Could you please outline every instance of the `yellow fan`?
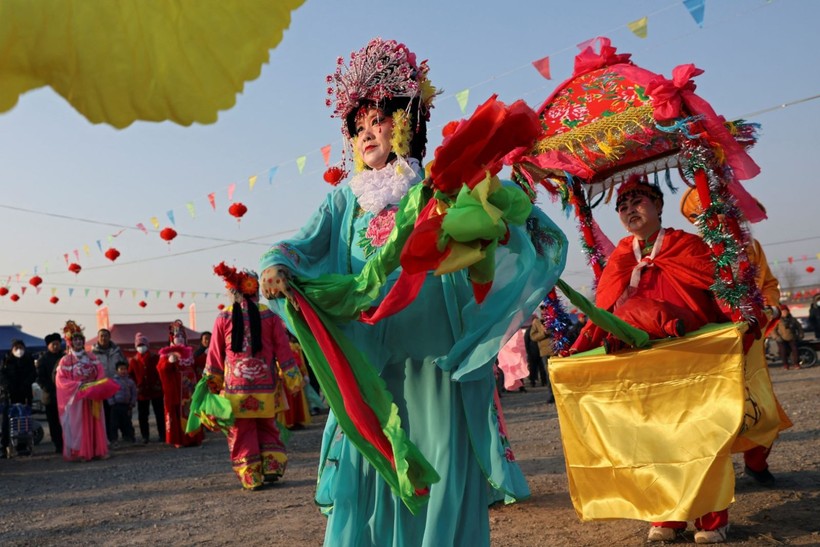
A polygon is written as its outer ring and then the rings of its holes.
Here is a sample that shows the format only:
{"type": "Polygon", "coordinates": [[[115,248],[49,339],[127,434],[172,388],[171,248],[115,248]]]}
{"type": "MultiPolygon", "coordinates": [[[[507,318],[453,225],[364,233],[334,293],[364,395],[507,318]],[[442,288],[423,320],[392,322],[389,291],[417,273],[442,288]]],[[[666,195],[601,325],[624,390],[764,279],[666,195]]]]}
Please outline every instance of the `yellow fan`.
{"type": "Polygon", "coordinates": [[[9,111],[22,93],[44,86],[50,86],[92,123],[107,123],[117,128],[125,128],[136,120],[157,121],[169,120],[182,125],[215,123],[218,111],[231,108],[246,82],[259,76],[262,64],[268,61],[269,50],[277,46],[290,22],[291,12],[305,0],[246,0],[231,2],[220,0],[4,0],[0,5],[0,112],[9,111]]]}

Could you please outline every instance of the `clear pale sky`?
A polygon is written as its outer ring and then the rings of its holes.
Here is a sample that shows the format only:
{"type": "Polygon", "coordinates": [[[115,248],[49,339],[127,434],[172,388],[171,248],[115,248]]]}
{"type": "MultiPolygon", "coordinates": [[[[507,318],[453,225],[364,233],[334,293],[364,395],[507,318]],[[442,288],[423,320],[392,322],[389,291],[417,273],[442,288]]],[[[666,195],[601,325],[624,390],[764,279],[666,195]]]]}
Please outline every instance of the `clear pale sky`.
{"type": "MultiPolygon", "coordinates": [[[[798,259],[791,268],[801,284],[820,282],[817,172],[820,168],[817,132],[820,125],[820,99],[752,116],[748,115],[820,93],[816,32],[820,3],[812,0],[706,0],[704,26],[700,29],[679,0],[450,2],[425,0],[410,2],[309,0],[293,13],[291,25],[257,80],[248,82],[233,108],[220,114],[216,125],[183,127],[168,123],[137,122],[125,130],[90,124],[49,88],[24,94],[15,108],[0,116],[0,213],[5,243],[0,258],[0,282],[16,293],[36,271],[45,280],[38,295],[31,286],[17,303],[0,297],[0,324],[16,323],[38,337],[57,330],[71,317],[95,332],[95,298],[103,298],[109,306],[112,323],[188,320],[188,310],[179,311],[176,303],[197,303],[197,329],[209,330],[225,291],[211,267],[220,261],[254,269],[267,246],[301,227],[331,188],[321,178],[324,167],[319,148],[332,144],[332,162],[340,159],[341,133],[325,104],[326,76],[334,70],[337,56],[346,56],[375,36],[403,41],[431,66],[431,82],[444,90],[432,114],[428,160],[439,143],[441,126],[463,116],[453,94],[470,88],[468,114],[494,92],[507,102],[522,98],[536,109],[553,89],[571,74],[577,44],[599,35],[608,36],[620,52],[632,52],[635,64],[669,77],[674,66],[690,62],[707,71],[696,79],[699,94],[726,118],[749,117],[763,125],[762,138],[752,152],[763,173],[745,185],[767,207],[769,219],[753,228],[779,275],[788,256],[798,259]],[[146,236],[134,226],[156,216],[164,228],[173,209],[179,237],[168,246],[154,232],[146,236]],[[234,198],[249,207],[241,224],[227,214],[229,184],[236,183],[234,198]],[[545,80],[529,63],[550,55],[553,80],[545,80]],[[78,276],[67,271],[64,255],[78,249],[83,270],[78,276]],[[640,40],[625,25],[648,15],[648,37],[640,40]],[[112,265],[97,248],[114,245],[123,255],[112,265]],[[299,175],[294,160],[307,154],[305,172],[299,175]],[[217,210],[212,211],[206,195],[215,191],[217,210]],[[266,178],[269,168],[279,166],[271,185],[266,178]],[[249,191],[248,176],[260,176],[253,191],[249,191]],[[120,231],[118,225],[129,227],[109,244],[107,237],[120,231]],[[185,205],[193,201],[197,218],[191,218],[185,205]],[[59,304],[48,303],[55,287],[59,304]],[[804,272],[812,264],[819,271],[804,272]]],[[[591,277],[582,255],[574,219],[568,219],[544,196],[539,205],[569,234],[570,256],[564,278],[578,288],[590,285],[591,277]]],[[[604,207],[595,214],[607,234],[616,241],[625,235],[612,210],[604,207]]],[[[691,229],[677,211],[678,196],[667,195],[666,225],[691,229]]]]}

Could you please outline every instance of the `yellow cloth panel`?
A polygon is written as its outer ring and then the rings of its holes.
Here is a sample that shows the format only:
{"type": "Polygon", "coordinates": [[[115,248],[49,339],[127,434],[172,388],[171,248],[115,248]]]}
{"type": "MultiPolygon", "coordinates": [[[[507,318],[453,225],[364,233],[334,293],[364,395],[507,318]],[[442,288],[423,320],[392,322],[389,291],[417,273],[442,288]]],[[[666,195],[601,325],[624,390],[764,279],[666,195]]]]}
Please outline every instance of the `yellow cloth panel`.
{"type": "Polygon", "coordinates": [[[277,46],[290,22],[290,14],[305,0],[245,0],[241,2],[226,2],[221,0],[3,0],[0,8],[0,113],[11,109],[23,92],[49,85],[92,123],[107,123],[118,128],[125,128],[136,120],[157,121],[170,120],[182,125],[216,122],[218,112],[232,107],[245,82],[259,77],[262,63],[268,62],[269,50],[277,46]]]}
{"type": "Polygon", "coordinates": [[[613,355],[581,354],[568,358],[551,358],[549,369],[556,400],[571,496],[576,511],[582,520],[626,518],[648,521],[683,521],[692,520],[710,511],[726,509],[733,499],[734,479],[730,448],[743,423],[745,395],[741,332],[745,326],[731,324],[690,334],[684,338],[655,342],[651,349],[627,351],[613,355]]]}
{"type": "Polygon", "coordinates": [[[755,341],[750,349],[746,358],[745,375],[746,386],[748,390],[745,408],[744,426],[732,447],[732,452],[743,452],[757,445],[770,446],[777,437],[779,431],[789,428],[793,425],[777,400],[773,390],[763,347],[763,338],[755,341]]]}

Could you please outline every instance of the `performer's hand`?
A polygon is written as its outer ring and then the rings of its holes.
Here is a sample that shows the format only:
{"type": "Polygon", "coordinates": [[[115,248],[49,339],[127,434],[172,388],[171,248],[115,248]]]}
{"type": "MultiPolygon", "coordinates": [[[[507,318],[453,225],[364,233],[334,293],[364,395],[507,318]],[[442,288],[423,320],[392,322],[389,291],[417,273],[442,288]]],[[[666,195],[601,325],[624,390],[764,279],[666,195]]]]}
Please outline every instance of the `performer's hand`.
{"type": "Polygon", "coordinates": [[[261,290],[264,297],[268,299],[281,298],[287,298],[294,308],[298,310],[298,305],[293,297],[289,282],[291,275],[288,269],[282,266],[271,266],[263,271],[261,275],[261,290]]]}
{"type": "Polygon", "coordinates": [[[171,363],[176,363],[178,360],[179,362],[179,355],[176,353],[170,353],[168,357],[168,362],[171,363]]]}

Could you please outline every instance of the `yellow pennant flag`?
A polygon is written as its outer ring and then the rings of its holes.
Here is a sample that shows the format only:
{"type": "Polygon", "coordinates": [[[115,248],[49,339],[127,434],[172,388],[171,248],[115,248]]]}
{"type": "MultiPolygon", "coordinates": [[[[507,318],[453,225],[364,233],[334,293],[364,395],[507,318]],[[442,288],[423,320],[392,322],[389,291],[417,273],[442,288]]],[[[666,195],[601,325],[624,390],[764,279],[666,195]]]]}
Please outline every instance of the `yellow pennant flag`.
{"type": "Polygon", "coordinates": [[[83,247],[83,249],[86,255],[89,256],[90,256],[90,249],[88,245],[86,244],[84,244],[83,247]]]}
{"type": "Polygon", "coordinates": [[[137,293],[136,289],[132,289],[131,294],[132,294],[132,298],[135,298],[136,297],[136,293],[137,293]]]}
{"type": "Polygon", "coordinates": [[[454,95],[458,103],[462,113],[465,113],[469,97],[469,88],[459,92],[454,95]]]}
{"type": "Polygon", "coordinates": [[[155,217],[151,217],[150,220],[151,223],[155,229],[159,229],[160,224],[157,217],[153,216],[155,217]]]}
{"type": "Polygon", "coordinates": [[[187,204],[186,202],[186,207],[189,213],[192,218],[195,218],[195,207],[193,202],[188,202],[187,204]]]}
{"type": "Polygon", "coordinates": [[[258,178],[255,174],[254,176],[249,177],[248,181],[249,183],[249,190],[252,191],[257,181],[257,177],[258,178]]]}
{"type": "Polygon", "coordinates": [[[299,173],[302,174],[305,166],[306,160],[306,156],[304,155],[296,159],[296,162],[299,173]]]}
{"type": "Polygon", "coordinates": [[[57,289],[58,288],[51,288],[51,295],[54,296],[56,295],[57,289]]]}
{"type": "Polygon", "coordinates": [[[647,29],[648,17],[644,16],[644,17],[635,21],[631,22],[627,24],[628,28],[637,36],[643,39],[647,38],[647,29]]]}

